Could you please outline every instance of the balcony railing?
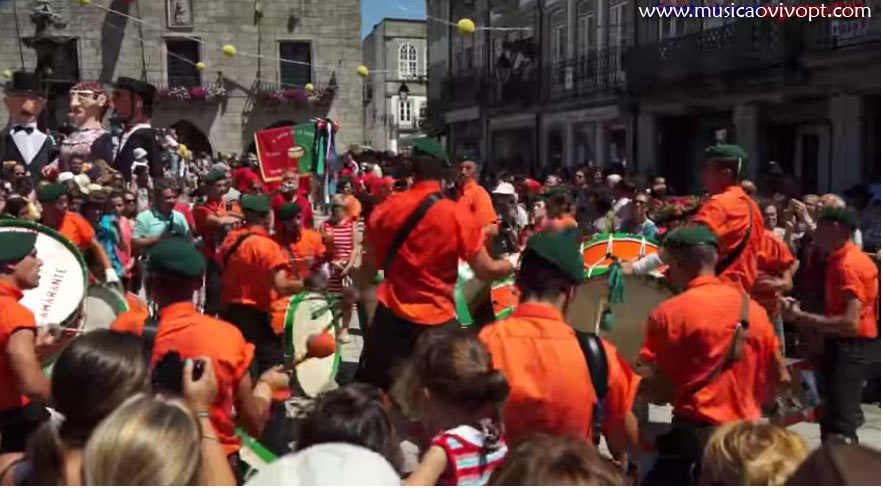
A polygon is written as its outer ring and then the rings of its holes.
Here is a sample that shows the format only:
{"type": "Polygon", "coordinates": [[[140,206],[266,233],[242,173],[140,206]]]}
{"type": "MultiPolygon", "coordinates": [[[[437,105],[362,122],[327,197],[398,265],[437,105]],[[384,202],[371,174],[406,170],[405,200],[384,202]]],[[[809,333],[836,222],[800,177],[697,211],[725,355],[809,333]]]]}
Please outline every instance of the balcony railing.
{"type": "Polygon", "coordinates": [[[622,61],[622,50],[618,47],[595,51],[589,54],[579,56],[554,63],[550,71],[549,90],[549,99],[555,100],[596,95],[618,89],[624,88],[625,78],[622,61]]]}
{"type": "Polygon", "coordinates": [[[695,78],[716,77],[733,73],[752,71],[783,65],[785,58],[785,27],[792,28],[793,22],[773,22],[768,19],[746,19],[711,29],[655,43],[635,46],[628,49],[624,61],[630,89],[645,89],[655,85],[679,82],[695,78]]]}
{"type": "Polygon", "coordinates": [[[879,53],[881,20],[878,13],[875,17],[867,18],[843,19],[818,19],[803,26],[803,38],[805,50],[810,53],[842,52],[853,50],[872,49],[879,53]]]}
{"type": "Polygon", "coordinates": [[[446,109],[450,109],[469,106],[482,103],[488,98],[488,85],[487,80],[484,75],[477,70],[474,70],[469,72],[447,77],[442,80],[442,103],[446,109]]]}

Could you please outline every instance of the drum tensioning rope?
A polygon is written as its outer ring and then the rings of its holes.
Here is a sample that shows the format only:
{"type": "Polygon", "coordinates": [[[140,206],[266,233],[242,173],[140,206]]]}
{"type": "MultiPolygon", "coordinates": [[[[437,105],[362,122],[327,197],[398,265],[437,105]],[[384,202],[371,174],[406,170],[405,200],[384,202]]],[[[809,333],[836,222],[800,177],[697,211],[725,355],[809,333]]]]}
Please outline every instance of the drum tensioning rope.
{"type": "Polygon", "coordinates": [[[608,295],[605,307],[601,317],[600,328],[605,331],[610,331],[615,323],[615,317],[612,309],[610,305],[620,304],[624,303],[625,295],[624,297],[625,288],[622,267],[619,258],[613,255],[606,256],[612,260],[608,273],[608,295]]]}

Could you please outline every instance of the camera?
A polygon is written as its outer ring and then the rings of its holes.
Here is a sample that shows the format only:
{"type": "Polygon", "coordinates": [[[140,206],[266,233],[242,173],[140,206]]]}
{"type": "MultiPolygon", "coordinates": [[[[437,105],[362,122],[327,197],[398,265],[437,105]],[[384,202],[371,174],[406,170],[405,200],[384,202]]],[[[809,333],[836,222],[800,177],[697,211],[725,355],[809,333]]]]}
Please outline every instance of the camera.
{"type": "MultiPolygon", "coordinates": [[[[183,394],[183,374],[185,361],[177,351],[169,351],[157,362],[153,369],[152,376],[152,383],[154,390],[166,393],[174,394],[179,396],[183,394]]],[[[194,365],[191,377],[193,381],[198,381],[203,375],[205,368],[205,364],[203,360],[198,359],[194,361],[194,365]]]]}

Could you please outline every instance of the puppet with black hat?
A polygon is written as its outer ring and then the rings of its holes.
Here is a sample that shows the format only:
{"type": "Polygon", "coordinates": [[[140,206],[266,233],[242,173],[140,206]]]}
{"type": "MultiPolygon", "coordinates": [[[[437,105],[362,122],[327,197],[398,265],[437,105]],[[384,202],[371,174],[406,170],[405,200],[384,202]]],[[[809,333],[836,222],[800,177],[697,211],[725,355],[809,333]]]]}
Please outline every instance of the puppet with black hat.
{"type": "Polygon", "coordinates": [[[162,177],[162,166],[160,160],[160,149],[157,144],[155,132],[151,125],[150,119],[155,91],[154,87],[148,83],[128,77],[119,77],[116,82],[113,97],[113,105],[116,115],[123,125],[123,131],[115,151],[113,166],[118,171],[129,181],[132,176],[131,172],[135,148],[141,148],[147,152],[147,159],[150,169],[150,174],[155,177],[162,177]]]}
{"type": "Polygon", "coordinates": [[[12,74],[12,78],[6,87],[6,94],[4,101],[10,117],[10,124],[3,132],[0,142],[0,156],[4,162],[13,161],[26,167],[36,182],[41,178],[43,168],[54,159],[56,151],[51,139],[37,127],[37,120],[44,108],[46,100],[42,93],[40,80],[36,73],[17,71],[12,74]]]}

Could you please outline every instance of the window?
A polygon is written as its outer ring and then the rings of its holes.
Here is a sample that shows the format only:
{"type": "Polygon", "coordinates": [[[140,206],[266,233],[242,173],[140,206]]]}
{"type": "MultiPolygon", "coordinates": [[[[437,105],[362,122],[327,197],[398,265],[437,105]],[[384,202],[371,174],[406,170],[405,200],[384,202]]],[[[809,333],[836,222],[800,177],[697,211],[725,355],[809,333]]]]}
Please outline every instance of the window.
{"type": "Polygon", "coordinates": [[[412,124],[412,105],[411,100],[401,101],[400,99],[399,104],[399,125],[408,125],[412,124]]]}
{"type": "Polygon", "coordinates": [[[405,79],[410,79],[416,77],[418,73],[418,67],[417,52],[416,47],[409,43],[405,43],[400,46],[399,51],[399,77],[405,79]]]}
{"type": "Polygon", "coordinates": [[[580,55],[585,56],[591,54],[594,49],[596,38],[596,29],[595,18],[593,14],[589,14],[579,18],[579,45],[580,55]]]}
{"type": "Polygon", "coordinates": [[[564,59],[566,46],[565,30],[565,26],[559,26],[555,28],[555,32],[554,57],[554,61],[560,61],[564,59]]]}
{"type": "Polygon", "coordinates": [[[280,82],[283,88],[294,87],[302,87],[312,82],[311,50],[311,46],[310,42],[302,41],[284,41],[279,43],[280,71],[280,82]]]}
{"type": "Polygon", "coordinates": [[[618,47],[625,45],[625,37],[626,33],[625,26],[625,3],[610,6],[609,33],[610,37],[608,42],[611,48],[618,47]]]}
{"type": "Polygon", "coordinates": [[[198,41],[189,39],[170,39],[166,41],[167,55],[168,83],[170,87],[192,87],[201,85],[201,76],[200,72],[196,67],[196,63],[200,62],[200,46],[198,41]]]}

